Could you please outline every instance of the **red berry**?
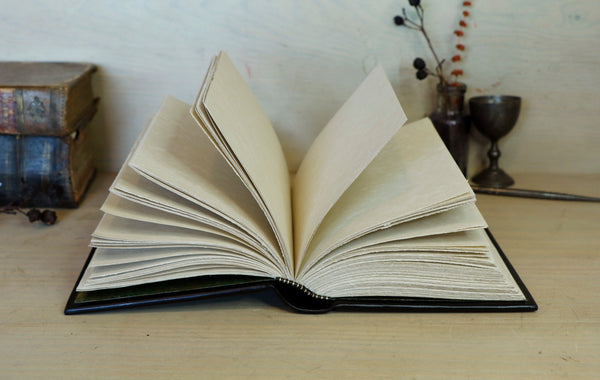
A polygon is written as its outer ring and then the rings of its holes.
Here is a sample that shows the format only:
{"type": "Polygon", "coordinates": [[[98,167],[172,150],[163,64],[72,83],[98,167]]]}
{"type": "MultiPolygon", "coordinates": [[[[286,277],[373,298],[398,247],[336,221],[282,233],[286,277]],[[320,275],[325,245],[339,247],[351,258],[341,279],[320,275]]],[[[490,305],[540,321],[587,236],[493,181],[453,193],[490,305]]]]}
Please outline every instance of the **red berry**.
{"type": "Polygon", "coordinates": [[[457,49],[461,51],[464,51],[465,50],[465,46],[462,44],[457,44],[456,46],[456,50],[457,49]]]}
{"type": "Polygon", "coordinates": [[[464,35],[464,32],[460,30],[455,30],[454,33],[456,36],[461,37],[464,35]]]}
{"type": "Polygon", "coordinates": [[[459,25],[462,27],[467,27],[467,25],[465,21],[464,20],[460,20],[459,25]]]}
{"type": "Polygon", "coordinates": [[[451,58],[452,62],[456,62],[461,60],[461,56],[459,55],[455,55],[451,58]]]}

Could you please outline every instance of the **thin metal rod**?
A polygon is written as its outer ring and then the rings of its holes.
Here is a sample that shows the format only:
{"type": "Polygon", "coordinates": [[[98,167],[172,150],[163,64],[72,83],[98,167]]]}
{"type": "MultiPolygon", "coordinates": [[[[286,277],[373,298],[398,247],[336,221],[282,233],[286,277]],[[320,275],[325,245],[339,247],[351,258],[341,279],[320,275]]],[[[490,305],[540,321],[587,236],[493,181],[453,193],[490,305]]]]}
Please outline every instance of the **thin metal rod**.
{"type": "Polygon", "coordinates": [[[595,202],[600,202],[600,198],[563,193],[533,190],[510,188],[494,188],[475,185],[470,185],[475,193],[494,195],[530,198],[552,200],[574,201],[595,202]]]}

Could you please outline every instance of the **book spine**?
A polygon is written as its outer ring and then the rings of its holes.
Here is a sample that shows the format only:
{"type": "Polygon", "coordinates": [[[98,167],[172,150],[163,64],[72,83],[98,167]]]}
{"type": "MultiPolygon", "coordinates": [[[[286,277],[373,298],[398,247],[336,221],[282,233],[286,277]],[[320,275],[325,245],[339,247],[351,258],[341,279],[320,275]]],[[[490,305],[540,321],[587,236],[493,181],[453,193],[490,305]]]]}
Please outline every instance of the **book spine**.
{"type": "Polygon", "coordinates": [[[304,295],[310,297],[317,299],[324,300],[328,300],[332,298],[330,298],[326,296],[320,295],[314,292],[313,292],[303,285],[297,282],[287,279],[279,277],[278,276],[275,280],[284,284],[292,287],[296,289],[304,295]]]}
{"type": "Polygon", "coordinates": [[[21,154],[20,150],[21,144],[19,140],[22,136],[0,135],[0,205],[18,201],[20,190],[20,183],[18,174],[19,170],[19,162],[21,154]]]}
{"type": "Polygon", "coordinates": [[[294,310],[303,313],[323,313],[332,310],[335,305],[335,300],[329,297],[317,294],[318,293],[313,292],[301,284],[284,278],[275,278],[273,282],[273,286],[283,301],[294,310]]]}
{"type": "Polygon", "coordinates": [[[22,207],[76,207],[81,197],[94,174],[91,151],[89,147],[90,138],[87,134],[87,127],[75,134],[66,137],[44,136],[0,135],[0,204],[14,203],[22,207]]]}
{"type": "MultiPolygon", "coordinates": [[[[90,133],[90,128],[86,126],[78,129],[76,133],[70,135],[69,138],[73,140],[70,145],[69,156],[69,176],[71,179],[71,183],[73,206],[76,206],[80,201],[87,188],[95,175],[95,170],[93,156],[93,142],[90,133]]],[[[94,115],[92,114],[90,118],[94,115]]]]}
{"type": "Polygon", "coordinates": [[[0,88],[0,134],[14,134],[60,136],[70,133],[65,118],[65,110],[67,89],[58,87],[36,88],[8,88],[0,88]]]}

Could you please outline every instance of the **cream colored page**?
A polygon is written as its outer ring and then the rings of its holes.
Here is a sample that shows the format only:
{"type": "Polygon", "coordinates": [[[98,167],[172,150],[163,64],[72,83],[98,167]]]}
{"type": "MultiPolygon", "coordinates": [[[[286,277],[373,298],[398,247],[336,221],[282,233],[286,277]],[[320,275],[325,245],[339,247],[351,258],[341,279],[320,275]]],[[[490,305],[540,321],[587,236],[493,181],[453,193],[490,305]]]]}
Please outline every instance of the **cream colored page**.
{"type": "Polygon", "coordinates": [[[276,266],[273,261],[259,255],[253,250],[244,245],[220,235],[206,232],[131,220],[105,214],[92,235],[91,246],[103,248],[128,249],[130,263],[136,263],[138,257],[143,258],[145,249],[168,248],[192,248],[203,249],[208,254],[223,257],[232,257],[240,263],[250,266],[259,266],[263,271],[268,272],[275,276],[284,276],[284,268],[276,266]]]}
{"type": "Polygon", "coordinates": [[[412,253],[408,252],[403,254],[375,253],[368,255],[374,259],[365,263],[361,257],[350,258],[329,267],[327,276],[313,279],[302,284],[312,291],[328,297],[417,297],[468,300],[518,300],[523,298],[522,293],[510,283],[500,270],[492,265],[484,256],[470,258],[460,261],[450,260],[451,254],[435,252],[412,253]]]}
{"type": "Polygon", "coordinates": [[[173,247],[182,246],[199,246],[208,248],[221,249],[248,255],[252,255],[254,250],[232,239],[206,231],[201,231],[171,226],[161,225],[127,219],[105,214],[92,234],[91,246],[98,247],[116,246],[127,247],[152,247],[169,246],[173,247]]]}
{"type": "Polygon", "coordinates": [[[133,205],[123,207],[123,203],[109,210],[105,209],[108,202],[116,197],[125,202],[136,203],[141,210],[137,214],[144,213],[145,218],[160,212],[164,213],[159,217],[155,216],[155,223],[163,223],[166,219],[175,218],[184,218],[189,219],[189,223],[201,223],[218,228],[243,240],[256,247],[260,247],[256,239],[251,232],[228,217],[224,218],[202,207],[189,196],[183,197],[158,185],[142,176],[129,167],[129,162],[151,123],[149,123],[134,145],[125,162],[119,171],[109,190],[110,194],[101,209],[114,215],[124,212],[133,205]]]}
{"type": "Polygon", "coordinates": [[[225,274],[229,275],[233,274],[263,276],[274,276],[269,270],[265,271],[263,266],[259,263],[241,261],[238,255],[222,253],[216,254],[213,250],[201,248],[192,248],[146,249],[142,251],[127,249],[97,248],[78,286],[79,291],[115,288],[175,279],[211,275],[225,274]],[[148,256],[155,256],[149,260],[148,256]]]}
{"type": "Polygon", "coordinates": [[[162,186],[186,196],[212,212],[234,219],[237,223],[254,232],[275,259],[279,256],[273,234],[262,212],[248,191],[197,125],[189,113],[190,106],[169,96],[165,101],[131,157],[129,164],[132,168],[162,186]]]}
{"type": "Polygon", "coordinates": [[[292,265],[292,223],[289,174],[283,151],[273,128],[269,120],[249,88],[229,58],[225,53],[221,53],[217,61],[212,78],[202,103],[225,145],[220,151],[229,151],[239,164],[243,173],[238,173],[242,178],[247,177],[251,183],[245,184],[256,190],[259,203],[262,207],[276,235],[281,243],[285,261],[292,265]]]}
{"type": "Polygon", "coordinates": [[[137,203],[144,207],[153,208],[161,211],[204,223],[214,226],[240,237],[247,235],[249,231],[244,230],[238,225],[234,224],[231,218],[224,218],[213,213],[207,210],[196,203],[192,199],[183,197],[158,185],[142,176],[129,167],[127,161],[118,174],[110,189],[110,192],[121,198],[137,203]]]}
{"type": "Polygon", "coordinates": [[[181,194],[177,194],[151,181],[139,174],[129,167],[127,161],[118,174],[110,189],[110,192],[121,198],[138,204],[143,207],[153,208],[157,210],[194,221],[208,224],[245,240],[249,239],[255,242],[259,241],[256,237],[255,233],[235,220],[225,215],[220,216],[199,205],[192,197],[181,194]]]}
{"type": "Polygon", "coordinates": [[[323,129],[309,149],[296,175],[293,190],[293,205],[296,263],[296,269],[303,260],[304,252],[310,240],[325,216],[339,198],[405,122],[406,117],[381,66],[377,66],[368,76],[323,129]]]}
{"type": "Polygon", "coordinates": [[[339,200],[326,217],[316,234],[304,264],[306,268],[319,257],[333,248],[367,232],[389,227],[402,220],[410,220],[411,216],[422,216],[451,207],[453,203],[460,204],[468,200],[474,202],[475,198],[473,192],[439,137],[429,119],[423,119],[404,126],[339,200]]]}
{"type": "Polygon", "coordinates": [[[345,252],[348,254],[362,254],[370,252],[391,252],[410,251],[417,252],[421,251],[434,252],[450,252],[462,254],[475,253],[487,253],[488,247],[480,237],[481,230],[471,230],[467,231],[438,235],[421,237],[410,239],[380,243],[364,247],[351,251],[345,252]]]}
{"type": "Polygon", "coordinates": [[[362,247],[352,250],[346,250],[335,255],[329,255],[320,260],[310,271],[310,276],[299,279],[300,282],[310,281],[309,278],[327,276],[328,270],[330,266],[348,259],[362,257],[366,263],[370,260],[372,254],[376,254],[383,253],[405,258],[410,255],[417,258],[421,255],[427,255],[431,253],[447,253],[446,258],[447,262],[468,262],[469,258],[478,257],[485,255],[490,251],[482,229],[474,230],[439,235],[420,237],[396,241],[385,242],[362,247]]]}
{"type": "MultiPolygon", "coordinates": [[[[238,259],[242,263],[247,263],[260,266],[264,270],[275,275],[282,275],[282,269],[277,267],[270,259],[256,254],[254,250],[239,241],[227,237],[217,231],[191,229],[174,226],[164,225],[127,219],[105,214],[96,228],[92,235],[91,245],[95,247],[120,249],[119,259],[122,263],[131,262],[136,262],[149,259],[147,250],[164,249],[172,249],[176,251],[183,248],[199,250],[211,255],[230,256],[238,259]]],[[[99,261],[93,260],[94,264],[99,261]]],[[[173,256],[170,254],[165,257],[173,256]]]]}
{"type": "Polygon", "coordinates": [[[359,249],[364,247],[387,242],[405,240],[428,236],[441,236],[458,232],[466,231],[485,228],[487,224],[478,209],[474,204],[467,204],[455,208],[448,211],[435,214],[387,228],[381,229],[365,235],[335,249],[332,253],[333,255],[337,251],[349,251],[359,249]]]}
{"type": "Polygon", "coordinates": [[[491,260],[494,264],[499,270],[505,280],[512,288],[513,293],[516,294],[519,299],[525,299],[525,297],[516,281],[515,277],[512,275],[507,267],[505,262],[500,255],[497,249],[486,233],[486,235],[490,251],[490,256],[491,260]]]}
{"type": "Polygon", "coordinates": [[[370,262],[364,262],[362,256],[342,261],[330,267],[327,275],[322,279],[329,284],[324,287],[314,286],[311,290],[330,296],[364,296],[377,295],[430,297],[489,300],[522,300],[524,296],[496,250],[483,230],[477,230],[481,241],[488,246],[485,254],[478,255],[462,256],[444,253],[428,252],[402,254],[370,254],[370,262]]]}
{"type": "Polygon", "coordinates": [[[133,263],[182,258],[205,255],[212,255],[213,251],[199,247],[178,247],[176,248],[152,248],[141,250],[106,248],[99,249],[95,252],[102,250],[102,254],[96,254],[91,258],[90,266],[97,267],[127,264],[133,263]]]}
{"type": "Polygon", "coordinates": [[[212,226],[193,220],[146,206],[118,196],[110,192],[107,198],[100,209],[105,213],[122,218],[164,225],[174,226],[196,230],[206,231],[213,233],[220,232],[221,230],[212,226]]]}
{"type": "Polygon", "coordinates": [[[424,249],[412,250],[405,246],[389,250],[384,246],[382,251],[376,247],[368,248],[359,252],[351,252],[341,257],[326,257],[327,263],[320,262],[319,267],[323,269],[313,271],[302,283],[312,291],[322,295],[333,297],[364,296],[421,297],[435,298],[511,300],[522,299],[522,294],[517,287],[490,243],[484,231],[480,229],[459,234],[456,239],[439,236],[435,237],[418,238],[424,249]],[[450,249],[457,252],[450,252],[444,247],[446,239],[449,243],[450,249]],[[431,238],[439,240],[433,246],[431,238]],[[467,245],[475,249],[464,249],[463,245],[467,245]]]}
{"type": "Polygon", "coordinates": [[[201,231],[223,236],[229,239],[235,240],[252,248],[260,252],[261,248],[260,245],[248,236],[244,236],[241,239],[238,234],[233,234],[213,225],[184,217],[155,208],[152,208],[126,199],[110,193],[101,208],[104,213],[123,218],[169,226],[179,227],[188,229],[201,231]]]}

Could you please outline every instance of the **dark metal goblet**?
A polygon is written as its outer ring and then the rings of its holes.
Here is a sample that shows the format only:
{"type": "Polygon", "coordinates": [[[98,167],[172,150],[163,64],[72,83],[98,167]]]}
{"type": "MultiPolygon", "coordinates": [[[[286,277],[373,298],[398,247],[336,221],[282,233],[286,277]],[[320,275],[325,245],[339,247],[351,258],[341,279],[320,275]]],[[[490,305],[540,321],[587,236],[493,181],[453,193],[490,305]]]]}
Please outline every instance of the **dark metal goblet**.
{"type": "Polygon", "coordinates": [[[485,169],[471,179],[475,183],[482,186],[497,188],[503,188],[513,185],[514,181],[511,177],[498,167],[498,160],[501,154],[498,148],[498,140],[509,132],[514,126],[519,116],[521,103],[521,98],[516,96],[500,95],[496,96],[480,96],[474,97],[469,100],[471,119],[477,130],[487,137],[491,140],[491,147],[488,153],[489,161],[489,167],[485,169]]]}

